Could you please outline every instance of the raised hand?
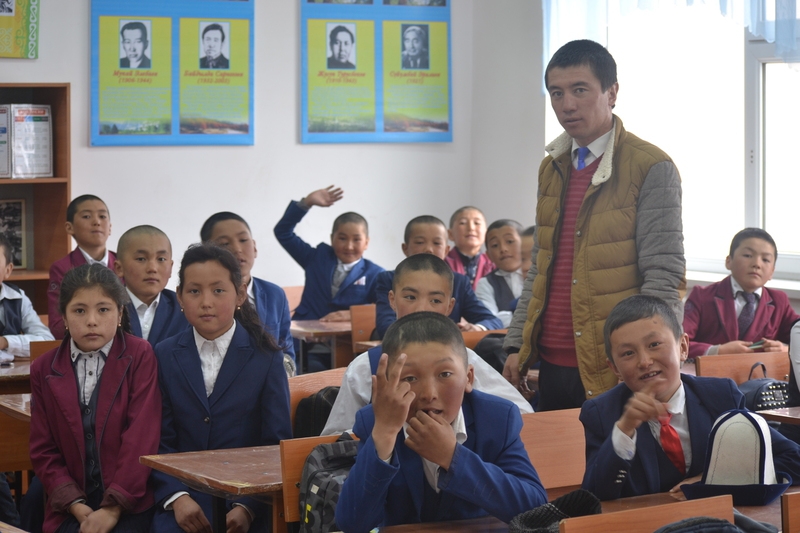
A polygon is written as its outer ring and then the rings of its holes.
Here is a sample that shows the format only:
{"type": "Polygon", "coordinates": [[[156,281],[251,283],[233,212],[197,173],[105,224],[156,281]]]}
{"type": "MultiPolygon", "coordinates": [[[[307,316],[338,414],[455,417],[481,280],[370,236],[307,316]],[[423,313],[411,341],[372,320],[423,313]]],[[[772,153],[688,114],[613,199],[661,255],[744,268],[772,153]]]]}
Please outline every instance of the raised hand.
{"type": "Polygon", "coordinates": [[[316,190],[311,193],[302,200],[306,207],[319,206],[324,207],[328,207],[332,205],[343,198],[343,190],[332,185],[327,188],[316,190]]]}
{"type": "Polygon", "coordinates": [[[372,437],[378,454],[381,459],[387,460],[391,457],[397,435],[408,417],[409,409],[415,397],[415,393],[411,392],[410,383],[400,381],[400,375],[406,360],[406,354],[399,355],[389,366],[387,354],[383,354],[379,362],[376,375],[372,376],[373,393],[372,400],[375,422],[372,433],[372,437]]]}

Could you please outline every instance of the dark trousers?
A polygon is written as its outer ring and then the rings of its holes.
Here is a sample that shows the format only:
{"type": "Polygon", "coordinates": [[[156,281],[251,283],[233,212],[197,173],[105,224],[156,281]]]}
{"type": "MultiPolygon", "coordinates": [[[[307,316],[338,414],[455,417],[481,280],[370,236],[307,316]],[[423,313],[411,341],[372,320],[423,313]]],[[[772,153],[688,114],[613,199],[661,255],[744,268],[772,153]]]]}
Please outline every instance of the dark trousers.
{"type": "Polygon", "coordinates": [[[23,496],[20,507],[21,523],[21,528],[26,531],[32,533],[42,533],[45,509],[45,493],[44,488],[38,476],[34,476],[29,486],[27,493],[23,496]]]}
{"type": "MultiPolygon", "coordinates": [[[[122,514],[117,524],[111,531],[111,533],[144,533],[150,530],[154,508],[148,510],[137,514],[122,514]]],[[[79,533],[80,529],[80,525],[72,515],[71,515],[57,528],[57,533],[79,533]]],[[[103,491],[97,490],[88,498],[87,505],[97,511],[102,500],[103,491]]]]}
{"type": "Polygon", "coordinates": [[[585,399],[585,391],[577,367],[565,367],[552,364],[541,359],[539,371],[539,398],[538,411],[544,411],[568,409],[581,407],[585,399]]]}
{"type": "Polygon", "coordinates": [[[4,472],[0,472],[0,520],[16,527],[20,524],[19,519],[19,515],[4,472]]]}

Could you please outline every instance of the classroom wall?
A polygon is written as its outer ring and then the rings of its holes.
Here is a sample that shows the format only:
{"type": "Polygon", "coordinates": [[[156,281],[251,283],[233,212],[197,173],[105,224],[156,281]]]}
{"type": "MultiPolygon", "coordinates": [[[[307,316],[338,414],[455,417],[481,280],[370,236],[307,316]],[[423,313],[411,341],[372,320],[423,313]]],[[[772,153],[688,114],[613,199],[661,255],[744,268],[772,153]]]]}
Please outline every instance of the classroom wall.
{"type": "Polygon", "coordinates": [[[544,110],[538,83],[541,67],[541,9],[539,3],[526,0],[452,0],[452,38],[454,142],[437,144],[387,144],[303,145],[299,143],[300,88],[299,0],[256,0],[255,47],[255,145],[247,147],[90,147],[90,0],[42,0],[39,60],[0,59],[0,82],[68,82],[72,83],[72,195],[94,193],[108,202],[113,226],[109,243],[113,250],[120,234],[133,225],[148,223],[162,228],[172,239],[176,261],[171,287],[175,284],[180,256],[188,245],[199,240],[199,227],[209,214],[222,210],[236,211],[250,222],[260,251],[253,273],[282,285],[303,284],[303,272],[277,244],[271,231],[291,198],[296,199],[317,188],[335,184],[344,188],[346,197],[331,209],[314,208],[297,232],[310,243],[328,241],[332,220],[342,211],[357,210],[370,220],[371,242],[367,257],[390,269],[403,258],[400,249],[404,224],[416,214],[433,214],[446,220],[456,207],[473,202],[486,210],[488,219],[511,215],[526,224],[533,221],[534,174],[542,153],[544,110]],[[507,193],[518,186],[523,194],[507,193]]]}

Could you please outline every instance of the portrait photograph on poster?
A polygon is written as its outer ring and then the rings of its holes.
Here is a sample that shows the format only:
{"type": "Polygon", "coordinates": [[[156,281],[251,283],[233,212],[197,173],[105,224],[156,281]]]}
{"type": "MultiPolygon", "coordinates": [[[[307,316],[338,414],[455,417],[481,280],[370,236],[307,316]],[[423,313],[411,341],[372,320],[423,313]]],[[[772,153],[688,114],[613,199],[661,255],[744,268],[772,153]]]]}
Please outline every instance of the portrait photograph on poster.
{"type": "Polygon", "coordinates": [[[11,253],[14,267],[23,269],[26,268],[27,247],[25,229],[25,199],[13,199],[11,200],[0,200],[0,230],[7,238],[11,244],[12,248],[11,253]]]}
{"type": "Polygon", "coordinates": [[[383,5],[419,6],[418,7],[447,7],[447,0],[383,0],[383,5]]]}
{"type": "Polygon", "coordinates": [[[230,22],[216,21],[213,22],[200,22],[200,50],[199,69],[230,69],[230,22]]]}
{"type": "Polygon", "coordinates": [[[327,69],[356,69],[356,63],[355,34],[356,26],[354,23],[343,23],[329,22],[326,26],[327,34],[329,37],[329,55],[327,61],[327,69]]]}
{"type": "Polygon", "coordinates": [[[13,16],[15,13],[15,0],[0,0],[0,16],[13,16]]]}
{"type": "Polygon", "coordinates": [[[373,4],[373,0],[307,0],[308,3],[338,4],[344,4],[365,5],[369,5],[373,4]]]}
{"type": "Polygon", "coordinates": [[[136,69],[151,69],[151,53],[149,49],[151,30],[151,20],[132,20],[120,19],[119,23],[120,27],[120,52],[119,67],[125,69],[129,68],[136,69]]]}
{"type": "Polygon", "coordinates": [[[402,69],[429,69],[428,28],[428,24],[402,24],[402,69]]]}

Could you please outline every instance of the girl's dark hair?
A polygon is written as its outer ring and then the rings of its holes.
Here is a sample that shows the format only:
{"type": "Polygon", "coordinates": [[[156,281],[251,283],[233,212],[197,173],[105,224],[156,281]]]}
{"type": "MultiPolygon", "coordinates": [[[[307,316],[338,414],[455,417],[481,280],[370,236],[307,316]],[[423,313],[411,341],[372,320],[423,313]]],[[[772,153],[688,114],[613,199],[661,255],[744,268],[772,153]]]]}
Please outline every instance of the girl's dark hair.
{"type": "Polygon", "coordinates": [[[83,289],[99,288],[105,295],[112,299],[120,309],[121,315],[121,329],[127,333],[132,333],[126,305],[130,300],[127,291],[117,276],[113,271],[99,263],[81,265],[68,271],[64,277],[61,286],[59,300],[59,309],[62,316],[66,315],[66,309],[69,303],[74,297],[77,291],[83,289]]]}
{"type": "MultiPolygon", "coordinates": [[[[187,267],[194,264],[214,261],[230,272],[230,280],[236,289],[237,293],[242,290],[243,280],[238,260],[226,249],[210,243],[203,243],[190,246],[184,254],[179,271],[179,278],[178,293],[182,294],[185,283],[185,271],[187,267]]],[[[256,310],[247,298],[234,313],[234,317],[245,329],[255,342],[258,348],[265,351],[282,351],[283,348],[273,336],[265,330],[256,310]]]]}

